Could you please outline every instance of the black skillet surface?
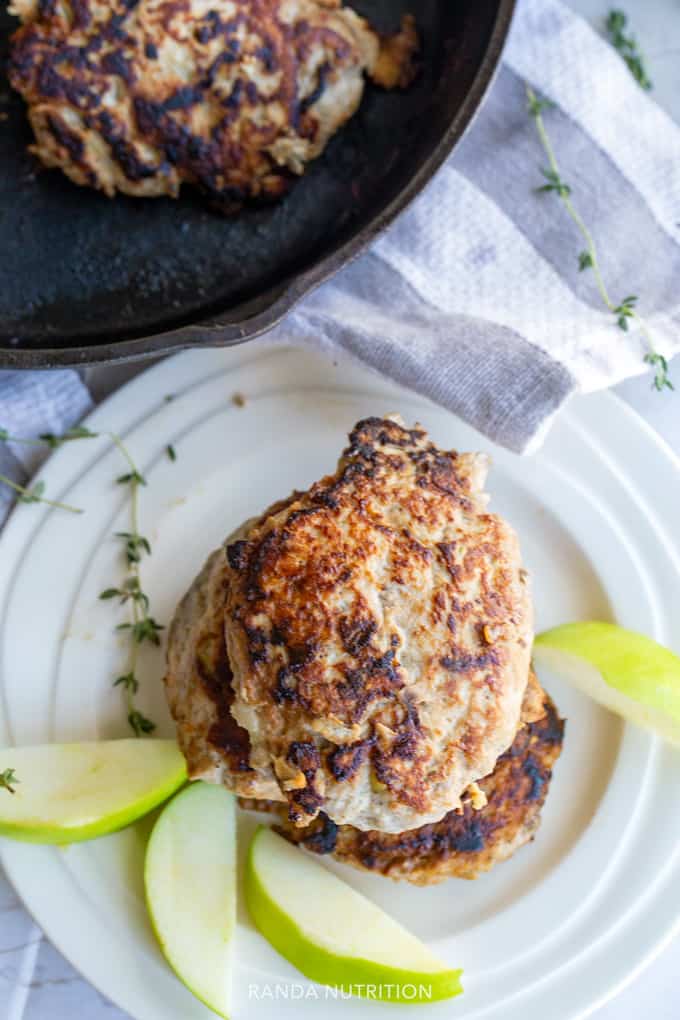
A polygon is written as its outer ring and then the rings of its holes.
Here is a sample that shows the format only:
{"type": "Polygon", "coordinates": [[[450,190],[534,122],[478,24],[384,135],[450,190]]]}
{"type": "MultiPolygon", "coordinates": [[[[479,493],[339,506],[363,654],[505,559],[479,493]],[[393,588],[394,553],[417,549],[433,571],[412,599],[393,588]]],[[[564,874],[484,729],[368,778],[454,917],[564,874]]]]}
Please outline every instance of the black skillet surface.
{"type": "MultiPolygon", "coordinates": [[[[37,367],[118,360],[190,346],[231,344],[246,340],[272,325],[306,292],[357,254],[421,189],[462,134],[480,102],[496,66],[512,14],[515,0],[356,0],[352,5],[381,30],[395,30],[404,11],[414,11],[424,44],[423,72],[408,92],[386,92],[368,86],[361,109],[281,203],[245,210],[232,218],[222,217],[186,188],[180,200],[109,198],[72,185],[59,171],[44,171],[25,150],[31,136],[22,101],[0,77],[0,367],[37,367]]],[[[3,11],[0,15],[0,60],[4,69],[9,34],[16,22],[3,11]]]]}

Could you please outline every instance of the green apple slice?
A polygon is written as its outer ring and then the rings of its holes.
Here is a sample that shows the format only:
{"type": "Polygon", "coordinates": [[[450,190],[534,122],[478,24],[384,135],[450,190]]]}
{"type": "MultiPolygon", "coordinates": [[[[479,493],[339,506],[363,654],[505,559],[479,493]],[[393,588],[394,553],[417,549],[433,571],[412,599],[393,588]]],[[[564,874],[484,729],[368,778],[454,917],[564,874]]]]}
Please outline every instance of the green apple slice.
{"type": "Polygon", "coordinates": [[[396,1002],[429,1002],[453,997],[461,992],[460,971],[447,968],[426,946],[373,903],[314,860],[266,827],[259,827],[250,846],[246,868],[245,895],[249,911],[256,926],[273,947],[310,979],[359,995],[396,1002]]]}
{"type": "Polygon", "coordinates": [[[610,623],[592,621],[567,624],[542,633],[535,639],[533,657],[537,667],[545,666],[562,676],[602,705],[636,724],[652,731],[671,743],[680,746],[680,658],[648,637],[610,623]]]}
{"type": "Polygon", "coordinates": [[[153,927],[165,956],[176,975],[199,1000],[223,1017],[228,1017],[231,991],[231,952],[236,915],[236,825],[234,796],[222,787],[196,782],[178,794],[164,809],[154,827],[148,844],[145,865],[145,883],[147,903],[153,927]]]}
{"type": "Polygon", "coordinates": [[[174,741],[132,739],[8,748],[0,751],[0,767],[16,775],[10,789],[0,789],[0,835],[31,842],[50,844],[67,844],[102,836],[127,826],[166,800],[185,782],[187,777],[185,760],[174,741]]]}

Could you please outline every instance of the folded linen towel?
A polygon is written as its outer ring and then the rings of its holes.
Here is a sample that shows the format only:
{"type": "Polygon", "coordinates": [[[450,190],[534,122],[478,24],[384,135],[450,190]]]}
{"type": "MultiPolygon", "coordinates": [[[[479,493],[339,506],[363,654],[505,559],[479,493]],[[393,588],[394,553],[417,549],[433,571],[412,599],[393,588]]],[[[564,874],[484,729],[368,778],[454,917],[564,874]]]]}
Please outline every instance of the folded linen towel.
{"type": "Polygon", "coordinates": [[[554,414],[572,393],[598,390],[650,369],[643,361],[649,347],[632,320],[625,333],[599,297],[592,269],[580,271],[578,257],[585,243],[555,193],[539,193],[547,161],[528,107],[525,83],[556,105],[542,114],[574,201],[596,240],[606,286],[616,303],[634,294],[660,354],[669,357],[680,349],[680,129],[637,84],[619,54],[584,21],[556,0],[520,0],[501,70],[480,113],[461,144],[418,200],[364,256],[308,298],[273,334],[284,340],[344,349],[389,376],[446,406],[492,439],[516,451],[526,451],[539,444],[554,414]]]}

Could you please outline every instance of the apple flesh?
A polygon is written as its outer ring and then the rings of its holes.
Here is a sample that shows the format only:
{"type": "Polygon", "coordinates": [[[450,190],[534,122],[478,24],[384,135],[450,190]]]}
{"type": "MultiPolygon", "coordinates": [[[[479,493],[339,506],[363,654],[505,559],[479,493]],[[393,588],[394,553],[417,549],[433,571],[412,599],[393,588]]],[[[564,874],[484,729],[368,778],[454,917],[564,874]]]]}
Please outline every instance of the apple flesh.
{"type": "Polygon", "coordinates": [[[253,839],[246,864],[245,897],[249,911],[256,926],[273,947],[310,979],[367,997],[413,1004],[451,998],[461,992],[460,970],[449,969],[426,946],[373,903],[314,860],[265,827],[259,827],[253,839]]]}
{"type": "Polygon", "coordinates": [[[123,828],[149,812],[171,796],[187,780],[186,763],[175,741],[132,739],[8,748],[0,751],[0,770],[13,769],[16,775],[14,790],[0,789],[0,835],[31,842],[47,844],[68,844],[105,835],[123,828]]]}
{"type": "Polygon", "coordinates": [[[177,976],[197,998],[219,1015],[228,1017],[231,989],[231,955],[236,916],[236,822],[234,797],[222,787],[196,782],[178,794],[164,809],[154,827],[147,848],[145,864],[145,885],[147,904],[153,927],[164,955],[177,976]]]}
{"type": "Polygon", "coordinates": [[[567,624],[542,633],[535,639],[533,657],[537,668],[546,667],[563,677],[602,705],[638,725],[651,730],[669,742],[680,747],[680,658],[648,637],[607,622],[590,621],[567,624]]]}

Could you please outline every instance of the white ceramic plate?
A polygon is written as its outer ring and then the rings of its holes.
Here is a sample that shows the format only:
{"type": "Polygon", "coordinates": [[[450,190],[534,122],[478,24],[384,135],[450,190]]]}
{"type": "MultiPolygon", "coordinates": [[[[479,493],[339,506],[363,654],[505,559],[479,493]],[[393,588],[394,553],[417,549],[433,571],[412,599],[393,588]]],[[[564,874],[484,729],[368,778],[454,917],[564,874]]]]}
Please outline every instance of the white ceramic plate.
{"type": "MultiPolygon", "coordinates": [[[[89,426],[122,433],[150,484],[142,491],[141,518],[154,550],[142,569],[154,616],[165,622],[205,557],[237,524],[294,487],[304,487],[332,467],[349,429],[361,416],[394,411],[426,425],[441,446],[488,449],[493,455],[492,505],[516,525],[533,579],[539,629],[577,618],[610,617],[680,649],[678,512],[680,488],[678,465],[652,432],[611,396],[575,400],[557,422],[541,454],[526,460],[496,449],[449,414],[353,365],[332,363],[309,353],[261,348],[181,354],[140,376],[91,415],[89,426]],[[164,453],[169,442],[178,451],[175,464],[164,453]],[[243,408],[231,401],[236,392],[247,398],[243,408]]],[[[680,918],[680,757],[546,675],[542,676],[569,726],[537,841],[486,877],[427,889],[411,888],[342,868],[342,874],[431,944],[452,965],[464,967],[465,996],[428,1009],[428,1017],[504,1020],[564,1020],[587,1014],[624,984],[671,936],[680,918]]],[[[32,504],[15,512],[0,542],[0,672],[4,742],[29,743],[126,734],[120,694],[109,686],[124,660],[125,645],[113,635],[114,609],[96,595],[121,577],[118,545],[111,534],[127,527],[125,492],[112,481],[122,471],[119,455],[102,439],[66,445],[50,461],[42,474],[51,496],[87,508],[80,518],[32,504]]],[[[179,984],[160,957],[146,917],[140,880],[147,822],[109,838],[60,850],[4,842],[1,858],[17,890],[50,939],[95,986],[138,1020],[198,1020],[212,1015],[179,984]]],[[[240,909],[233,1018],[318,1016],[324,991],[306,982],[260,938],[240,909]]],[[[169,736],[173,731],[161,692],[162,656],[153,652],[143,659],[143,707],[169,736]]],[[[330,1000],[321,1007],[328,1019],[392,1015],[395,1007],[361,1000],[330,1000]]]]}

